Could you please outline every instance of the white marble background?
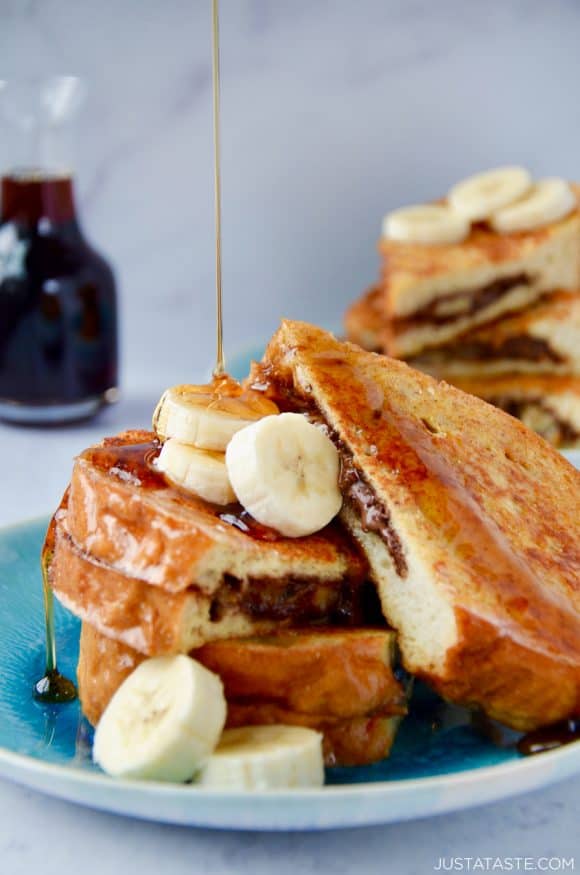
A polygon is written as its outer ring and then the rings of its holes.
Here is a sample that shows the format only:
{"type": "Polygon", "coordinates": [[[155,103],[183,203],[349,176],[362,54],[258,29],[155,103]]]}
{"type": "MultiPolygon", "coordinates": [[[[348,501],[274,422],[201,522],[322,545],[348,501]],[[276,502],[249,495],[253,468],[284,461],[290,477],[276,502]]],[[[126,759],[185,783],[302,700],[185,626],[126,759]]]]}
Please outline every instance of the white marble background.
{"type": "MultiPolygon", "coordinates": [[[[522,162],[538,173],[580,177],[578,86],[580,79],[580,2],[565,0],[333,0],[222,0],[224,274],[228,349],[269,334],[283,315],[337,323],[345,306],[377,274],[375,244],[382,215],[390,207],[439,194],[461,175],[502,162],[522,162]]],[[[87,77],[92,92],[81,122],[79,160],[81,206],[88,231],[116,265],[123,297],[124,384],[147,381],[152,385],[195,377],[213,355],[213,211],[211,170],[209,0],[0,0],[0,75],[42,72],[78,73],[87,77]]]]}
{"type": "MultiPolygon", "coordinates": [[[[522,162],[536,173],[580,178],[580,1],[563,0],[222,0],[224,263],[227,347],[233,349],[273,331],[281,314],[336,324],[347,302],[376,276],[375,244],[382,215],[390,207],[437,195],[463,174],[503,162],[522,162]]],[[[88,78],[92,93],[81,122],[79,156],[80,200],[87,231],[115,263],[122,293],[125,401],[96,421],[81,427],[42,432],[0,426],[0,444],[5,461],[0,484],[0,525],[53,509],[69,473],[71,456],[103,433],[146,422],[157,394],[167,383],[197,378],[207,369],[213,354],[213,219],[210,111],[209,0],[0,0],[0,77],[29,73],[76,73],[88,78]]],[[[580,867],[577,780],[486,808],[413,824],[314,836],[244,836],[149,825],[79,809],[0,782],[0,875],[137,872],[141,873],[398,872],[402,875],[431,872],[440,855],[575,855],[580,867]]]]}

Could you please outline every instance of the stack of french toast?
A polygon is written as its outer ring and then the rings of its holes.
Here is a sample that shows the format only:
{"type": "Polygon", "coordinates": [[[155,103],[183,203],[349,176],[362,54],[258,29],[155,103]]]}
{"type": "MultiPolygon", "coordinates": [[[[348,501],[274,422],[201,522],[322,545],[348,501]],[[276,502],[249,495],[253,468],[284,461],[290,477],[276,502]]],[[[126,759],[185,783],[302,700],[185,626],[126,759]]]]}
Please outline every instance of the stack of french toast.
{"type": "Polygon", "coordinates": [[[345,314],[346,336],[363,347],[406,360],[415,367],[450,382],[516,416],[558,447],[580,446],[580,227],[579,188],[560,179],[533,180],[524,168],[508,167],[479,174],[455,185],[442,202],[397,210],[385,217],[379,247],[382,263],[380,282],[364,294],[345,314]]]}
{"type": "MultiPolygon", "coordinates": [[[[82,709],[99,734],[125,685],[145,666],[185,654],[221,680],[226,703],[225,727],[301,727],[319,733],[326,764],[367,764],[387,757],[407,705],[410,675],[423,679],[448,701],[472,708],[522,732],[580,715],[580,473],[547,443],[506,413],[389,357],[368,353],[309,324],[285,321],[242,386],[223,376],[207,387],[174,387],[164,395],[156,412],[153,432],[127,432],[84,451],[75,462],[70,483],[45,540],[50,583],[59,600],[83,621],[78,676],[82,709]]],[[[170,705],[158,706],[161,679],[133,693],[127,757],[170,705]],[[148,713],[138,731],[133,727],[140,710],[148,713]]],[[[127,739],[129,721],[123,713],[116,726],[127,739]]]]}
{"type": "MultiPolygon", "coordinates": [[[[212,470],[200,472],[194,492],[174,468],[169,481],[155,465],[163,445],[157,433],[132,431],[84,451],[75,462],[70,485],[53,521],[46,549],[51,551],[49,577],[58,599],[82,620],[78,678],[84,715],[96,725],[116,689],[145,658],[187,653],[221,677],[227,702],[227,726],[285,724],[311,727],[323,733],[326,764],[359,765],[387,756],[401,715],[406,713],[406,688],[395,673],[395,636],[382,617],[376,594],[368,581],[367,561],[337,519],[309,536],[289,537],[249,516],[233,495],[210,494],[212,470]]],[[[230,420],[232,407],[241,407],[242,390],[234,381],[222,380],[214,390],[230,420]]],[[[242,394],[245,406],[258,397],[262,417],[278,408],[250,390],[242,394]]],[[[217,462],[211,450],[207,462],[217,462]]],[[[172,444],[164,442],[165,456],[172,444]]]]}

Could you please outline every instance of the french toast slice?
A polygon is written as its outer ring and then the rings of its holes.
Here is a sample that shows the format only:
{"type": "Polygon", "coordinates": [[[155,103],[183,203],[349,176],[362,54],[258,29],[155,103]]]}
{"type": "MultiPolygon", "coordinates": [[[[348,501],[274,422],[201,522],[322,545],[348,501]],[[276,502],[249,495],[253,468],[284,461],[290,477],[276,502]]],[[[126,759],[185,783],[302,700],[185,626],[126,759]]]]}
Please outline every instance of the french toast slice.
{"type": "MultiPolygon", "coordinates": [[[[423,350],[446,345],[476,327],[493,321],[507,313],[524,310],[548,292],[558,289],[574,291],[580,287],[580,212],[578,208],[566,217],[536,230],[500,235],[484,225],[474,225],[467,239],[457,244],[430,246],[383,239],[379,243],[379,250],[384,258],[383,281],[386,312],[392,329],[386,347],[387,354],[405,358],[420,354],[423,350]]],[[[573,186],[578,197],[580,188],[573,186]]]]}
{"type": "Polygon", "coordinates": [[[471,332],[451,345],[409,360],[414,367],[451,382],[464,378],[486,378],[501,375],[531,374],[580,375],[580,293],[555,292],[524,312],[506,316],[499,321],[471,332]]]}
{"type": "Polygon", "coordinates": [[[539,375],[527,374],[507,374],[489,378],[465,377],[453,377],[453,383],[464,391],[476,396],[518,418],[527,426],[558,448],[572,448],[580,446],[580,376],[539,375]]]}
{"type": "MultiPolygon", "coordinates": [[[[580,375],[580,292],[557,291],[543,298],[533,306],[520,313],[508,314],[500,320],[473,330],[450,344],[414,357],[405,358],[413,367],[450,382],[465,378],[484,378],[505,375],[527,374],[580,375]]],[[[381,287],[377,286],[369,290],[347,310],[344,320],[347,339],[369,351],[384,352],[388,347],[389,324],[384,309],[381,287]]]]}
{"type": "Polygon", "coordinates": [[[79,617],[90,622],[102,632],[147,655],[186,653],[208,641],[251,635],[261,635],[289,626],[326,623],[359,624],[367,614],[376,617],[375,595],[371,585],[357,575],[338,582],[294,577],[290,565],[283,577],[241,581],[226,575],[220,590],[211,594],[194,585],[176,592],[166,590],[125,574],[85,553],[76,545],[69,532],[70,512],[62,505],[50,535],[51,553],[48,571],[51,587],[61,603],[79,617]]]}
{"type": "Polygon", "coordinates": [[[50,585],[58,600],[70,611],[83,620],[88,620],[103,633],[113,636],[143,654],[151,656],[187,652],[193,648],[220,637],[239,636],[269,632],[279,624],[276,620],[255,618],[244,611],[238,594],[225,585],[215,598],[194,586],[174,593],[120,572],[114,568],[83,553],[73,541],[66,529],[66,518],[61,518],[55,530],[54,547],[48,569],[50,585]]]}
{"type": "Polygon", "coordinates": [[[346,581],[363,581],[366,571],[365,560],[339,524],[332,523],[320,532],[301,538],[287,538],[252,521],[239,505],[218,507],[169,486],[152,464],[160,448],[151,432],[129,431],[85,451],[76,459],[68,492],[67,531],[82,552],[129,577],[134,577],[169,592],[177,593],[194,585],[199,591],[212,596],[221,590],[225,581],[242,588],[250,581],[298,581],[327,584],[338,589],[346,581]]]}
{"type": "MultiPolygon", "coordinates": [[[[328,764],[361,764],[381,759],[388,754],[400,719],[407,709],[404,688],[393,674],[393,634],[388,630],[329,630],[322,632],[306,630],[262,639],[233,640],[206,645],[190,654],[222,678],[228,706],[227,727],[279,723],[308,726],[323,732],[325,757],[328,764]]],[[[78,671],[79,692],[82,709],[89,722],[96,724],[115,691],[145,657],[121,642],[103,635],[88,623],[82,622],[78,671]]]]}
{"type": "Polygon", "coordinates": [[[266,702],[286,710],[312,714],[332,715],[336,719],[347,719],[371,712],[402,714],[406,712],[406,695],[392,668],[395,661],[395,635],[392,630],[367,628],[346,629],[323,628],[283,631],[266,637],[212,642],[195,651],[195,656],[208,668],[220,675],[228,700],[234,702],[255,701],[266,702]]]}
{"type": "Polygon", "coordinates": [[[307,323],[284,321],[268,346],[262,363],[253,366],[250,384],[276,399],[283,409],[303,410],[321,422],[335,441],[342,460],[343,520],[365,550],[388,623],[397,630],[404,668],[431,683],[443,697],[460,704],[479,708],[515,729],[528,730],[580,713],[580,474],[548,444],[514,418],[476,398],[387,357],[365,352],[307,323]]]}

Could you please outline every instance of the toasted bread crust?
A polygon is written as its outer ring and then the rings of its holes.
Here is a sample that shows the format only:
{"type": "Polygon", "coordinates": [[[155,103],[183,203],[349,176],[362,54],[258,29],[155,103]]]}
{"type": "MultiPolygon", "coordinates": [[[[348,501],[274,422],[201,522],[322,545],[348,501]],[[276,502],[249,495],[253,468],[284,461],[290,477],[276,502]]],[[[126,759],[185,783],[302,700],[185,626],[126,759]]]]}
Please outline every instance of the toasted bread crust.
{"type": "MultiPolygon", "coordinates": [[[[400,363],[336,341],[332,336],[308,324],[285,321],[269,345],[262,365],[255,370],[256,384],[283,382],[287,401],[292,393],[315,404],[348,450],[379,501],[388,510],[394,529],[403,545],[409,573],[403,580],[379,537],[370,533],[362,539],[389,623],[397,629],[404,662],[409,671],[427,676],[446,696],[475,704],[518,728],[530,728],[547,723],[546,706],[550,702],[550,721],[577,713],[580,700],[580,474],[552,448],[510,416],[400,363]],[[488,683],[490,654],[495,647],[495,688],[488,683]],[[469,635],[463,635],[466,616],[479,619],[482,625],[472,622],[469,635]],[[510,678],[518,677],[520,688],[509,698],[510,678]],[[430,628],[420,629],[419,618],[428,616],[430,628]],[[488,632],[483,638],[482,628],[494,630],[493,647],[488,632]]],[[[361,517],[347,506],[344,515],[348,526],[361,517]]]]}
{"type": "Polygon", "coordinates": [[[50,525],[47,541],[50,545],[49,582],[58,599],[76,615],[90,622],[105,634],[118,639],[146,655],[187,652],[208,642],[234,637],[261,635],[294,627],[336,623],[348,629],[377,614],[369,584],[356,579],[340,578],[336,581],[294,577],[290,568],[286,577],[239,580],[227,575],[218,592],[210,595],[194,585],[178,592],[168,592],[137,578],[128,576],[83,552],[74,542],[67,529],[69,515],[64,502],[50,525]]]}
{"type": "Polygon", "coordinates": [[[464,392],[480,397],[480,394],[490,397],[501,394],[505,394],[518,398],[536,398],[567,393],[571,393],[580,398],[580,377],[568,375],[547,375],[509,374],[495,377],[491,379],[467,378],[455,381],[454,385],[464,392]]]}
{"type": "Polygon", "coordinates": [[[111,698],[122,683],[146,657],[141,653],[120,641],[103,634],[83,619],[81,630],[77,675],[78,691],[82,710],[85,716],[92,725],[96,726],[111,698]]]}
{"type": "MultiPolygon", "coordinates": [[[[262,641],[229,641],[219,646],[208,644],[191,655],[221,677],[228,702],[227,727],[281,723],[309,726],[323,732],[326,764],[354,765],[374,762],[388,755],[400,719],[396,716],[405,712],[403,692],[384,657],[390,658],[392,633],[367,630],[348,632],[329,630],[325,633],[299,633],[277,640],[276,636],[262,641]],[[262,658],[267,650],[270,657],[262,658]]],[[[77,674],[82,709],[89,722],[96,726],[113,693],[145,657],[120,642],[102,635],[88,623],[83,621],[77,674]]]]}
{"type": "Polygon", "coordinates": [[[145,655],[151,656],[175,653],[183,653],[216,639],[256,634],[264,634],[287,624],[276,620],[262,620],[246,615],[237,602],[221,606],[218,615],[214,617],[214,604],[212,597],[193,587],[173,593],[148,584],[140,579],[123,575],[115,569],[82,553],[65,529],[66,520],[61,516],[60,523],[56,526],[53,557],[49,567],[49,578],[53,591],[62,604],[83,620],[89,621],[104,634],[115,638],[145,655]]]}
{"type": "MultiPolygon", "coordinates": [[[[201,591],[211,595],[219,591],[226,573],[239,579],[292,576],[317,578],[322,581],[338,581],[348,577],[363,579],[365,572],[364,560],[335,523],[318,533],[298,539],[280,537],[275,540],[258,540],[220,519],[209,505],[191,495],[184,495],[171,488],[148,489],[122,474],[111,460],[108,467],[97,467],[88,451],[75,462],[69,491],[67,525],[70,535],[83,551],[128,576],[132,576],[171,592],[179,592],[194,584],[201,591]]],[[[115,439],[119,446],[139,445],[153,438],[149,432],[126,432],[115,439]]]]}
{"type": "Polygon", "coordinates": [[[196,651],[196,657],[207,667],[220,675],[229,701],[255,700],[269,702],[287,710],[313,714],[331,715],[337,719],[348,719],[372,712],[403,714],[406,710],[406,696],[391,668],[394,656],[394,633],[386,630],[360,629],[350,630],[318,629],[284,632],[260,639],[214,642],[196,651]]]}
{"type": "Polygon", "coordinates": [[[494,623],[474,614],[457,610],[459,644],[448,654],[447,679],[436,685],[441,695],[450,700],[470,706],[479,706],[481,698],[479,692],[475,696],[471,679],[477,673],[479,687],[483,689],[486,700],[490,703],[487,709],[489,716],[522,731],[554,723],[567,716],[580,714],[580,689],[577,665],[562,659],[555,664],[554,654],[541,650],[530,641],[528,645],[503,635],[494,623]],[[530,708],[530,697],[534,703],[533,714],[530,708]]]}

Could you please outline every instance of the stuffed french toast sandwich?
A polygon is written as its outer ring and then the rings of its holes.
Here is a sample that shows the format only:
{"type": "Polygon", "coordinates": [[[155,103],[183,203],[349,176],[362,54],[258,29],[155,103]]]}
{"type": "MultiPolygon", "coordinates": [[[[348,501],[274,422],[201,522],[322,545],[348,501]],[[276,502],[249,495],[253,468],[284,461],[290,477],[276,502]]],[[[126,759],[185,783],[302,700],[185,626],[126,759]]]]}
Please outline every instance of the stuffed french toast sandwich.
{"type": "Polygon", "coordinates": [[[284,321],[243,386],[222,375],[207,387],[181,386],[166,391],[154,414],[152,432],[127,432],[84,451],[75,462],[70,484],[51,524],[45,546],[51,587],[66,607],[83,620],[78,677],[82,710],[95,728],[94,758],[111,775],[256,789],[322,784],[324,765],[360,765],[386,758],[407,710],[412,675],[426,682],[443,698],[524,732],[580,715],[580,473],[543,440],[506,413],[395,360],[368,352],[305,323],[284,321]]]}

